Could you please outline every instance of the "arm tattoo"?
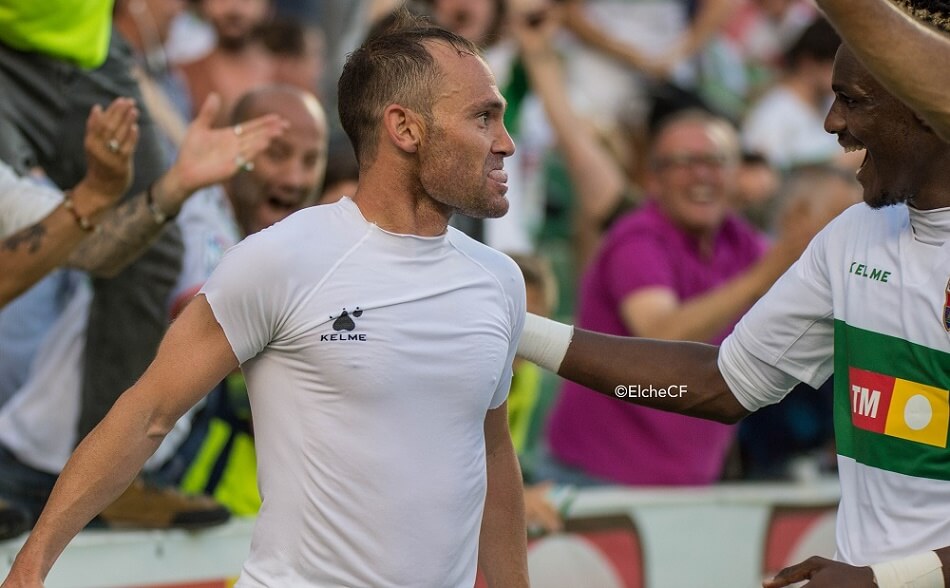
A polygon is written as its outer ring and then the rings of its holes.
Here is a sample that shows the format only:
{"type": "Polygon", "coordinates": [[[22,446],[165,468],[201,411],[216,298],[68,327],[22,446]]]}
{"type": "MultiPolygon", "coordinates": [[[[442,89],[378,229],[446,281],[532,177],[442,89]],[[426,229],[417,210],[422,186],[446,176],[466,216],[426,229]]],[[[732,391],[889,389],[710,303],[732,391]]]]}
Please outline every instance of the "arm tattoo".
{"type": "Polygon", "coordinates": [[[96,274],[109,276],[117,273],[139,256],[162,230],[165,225],[158,225],[145,203],[145,193],[134,196],[121,203],[104,218],[97,232],[86,239],[75,249],[70,257],[69,264],[96,274]]]}
{"type": "Polygon", "coordinates": [[[33,254],[37,253],[40,249],[47,232],[46,227],[41,223],[37,223],[5,239],[2,244],[2,249],[6,251],[15,252],[24,244],[27,248],[28,253],[33,254]]]}

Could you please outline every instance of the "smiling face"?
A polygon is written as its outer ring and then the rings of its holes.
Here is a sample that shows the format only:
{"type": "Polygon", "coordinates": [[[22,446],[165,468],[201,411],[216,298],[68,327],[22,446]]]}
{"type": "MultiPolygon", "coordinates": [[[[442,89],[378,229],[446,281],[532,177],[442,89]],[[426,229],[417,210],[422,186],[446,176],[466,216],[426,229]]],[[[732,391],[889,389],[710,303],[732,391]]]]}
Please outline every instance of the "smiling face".
{"type": "Polygon", "coordinates": [[[856,176],[864,189],[864,201],[874,208],[905,202],[917,196],[922,185],[931,175],[933,160],[940,145],[936,137],[914,114],[911,110],[884,89],[859,62],[846,46],[842,45],[836,57],[832,85],[835,95],[835,100],[825,120],[825,131],[838,135],[838,142],[848,151],[865,150],[865,158],[856,176]]]}
{"type": "Polygon", "coordinates": [[[443,74],[437,88],[431,115],[418,151],[419,181],[423,192],[437,202],[451,209],[476,218],[497,218],[507,213],[507,173],[503,170],[504,158],[513,154],[515,147],[503,123],[504,102],[492,74],[482,59],[474,55],[460,52],[444,43],[439,42],[428,45],[443,74]]]}
{"type": "Polygon", "coordinates": [[[651,191],[668,217],[683,230],[701,237],[714,234],[721,224],[729,208],[729,200],[736,183],[738,157],[734,134],[722,121],[686,118],[672,123],[660,132],[653,146],[653,168],[649,178],[651,191]]]}
{"type": "Polygon", "coordinates": [[[247,114],[247,119],[270,113],[278,114],[288,121],[289,127],[282,135],[272,140],[268,148],[255,158],[253,171],[237,173],[228,184],[228,190],[239,224],[246,234],[255,233],[314,203],[316,191],[322,180],[326,166],[327,148],[326,122],[321,108],[312,95],[288,90],[277,90],[259,98],[247,114]]]}

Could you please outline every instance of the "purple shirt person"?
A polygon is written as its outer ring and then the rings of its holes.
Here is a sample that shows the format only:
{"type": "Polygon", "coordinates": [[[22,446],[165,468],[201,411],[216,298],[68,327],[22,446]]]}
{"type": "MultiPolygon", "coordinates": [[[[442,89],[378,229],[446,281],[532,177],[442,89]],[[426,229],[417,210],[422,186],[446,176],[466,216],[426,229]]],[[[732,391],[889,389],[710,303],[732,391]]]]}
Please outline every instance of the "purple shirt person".
{"type": "MultiPolygon", "coordinates": [[[[640,209],[619,220],[610,231],[583,278],[577,326],[614,335],[719,343],[743,314],[797,258],[808,238],[799,231],[786,231],[768,254],[763,236],[730,212],[729,197],[734,189],[738,158],[738,143],[733,126],[726,121],[698,111],[685,111],[672,116],[660,126],[653,143],[647,188],[654,197],[640,209]]],[[[551,413],[547,431],[554,472],[537,471],[538,476],[559,478],[564,483],[590,482],[617,483],[633,485],[704,485],[718,480],[734,432],[730,426],[628,404],[622,404],[572,383],[565,386],[551,413]]],[[[668,395],[690,394],[670,381],[668,395]]],[[[617,394],[652,393],[632,387],[617,394]]]]}
{"type": "MultiPolygon", "coordinates": [[[[630,404],[622,404],[569,381],[564,387],[549,422],[549,441],[554,457],[600,479],[632,485],[707,484],[718,479],[735,427],[630,404]]],[[[764,254],[765,240],[745,222],[731,214],[725,218],[714,237],[711,255],[704,255],[696,238],[678,228],[664,213],[656,202],[652,202],[620,219],[608,235],[582,282],[578,327],[621,336],[639,335],[628,327],[619,309],[625,300],[643,290],[660,288],[672,290],[680,301],[688,301],[717,288],[747,271],[764,254]]],[[[718,344],[730,332],[740,316],[736,315],[707,342],[718,344]]],[[[675,381],[672,395],[680,393],[675,381]]],[[[626,393],[637,393],[632,386],[626,393]]]]}

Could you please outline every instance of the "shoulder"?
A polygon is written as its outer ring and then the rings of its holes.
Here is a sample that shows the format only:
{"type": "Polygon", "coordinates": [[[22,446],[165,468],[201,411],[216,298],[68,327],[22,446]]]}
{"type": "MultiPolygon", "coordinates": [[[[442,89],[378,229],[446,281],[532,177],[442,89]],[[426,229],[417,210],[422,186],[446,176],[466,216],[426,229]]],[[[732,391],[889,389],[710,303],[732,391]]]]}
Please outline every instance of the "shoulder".
{"type": "Polygon", "coordinates": [[[520,277],[520,271],[516,264],[509,256],[474,239],[453,227],[448,227],[448,240],[454,249],[477,265],[482,267],[486,271],[497,276],[506,276],[515,275],[520,277]]]}
{"type": "Polygon", "coordinates": [[[366,231],[365,224],[354,218],[351,212],[339,202],[334,204],[314,206],[300,210],[277,223],[255,234],[248,236],[232,249],[234,254],[253,258],[264,266],[265,272],[289,266],[330,264],[362,238],[366,231]]]}
{"type": "Polygon", "coordinates": [[[726,217],[723,227],[724,233],[731,244],[739,248],[762,253],[767,248],[768,240],[765,234],[755,227],[744,218],[737,214],[730,214],[726,217]]]}
{"type": "Polygon", "coordinates": [[[618,218],[609,228],[604,239],[606,243],[628,240],[639,236],[651,238],[661,237],[675,230],[659,209],[658,204],[647,202],[637,208],[627,212],[618,218]]]}
{"type": "Polygon", "coordinates": [[[482,271],[486,273],[502,287],[508,295],[523,293],[524,289],[524,280],[520,269],[514,261],[507,255],[473,239],[453,227],[449,227],[448,239],[453,248],[482,271]]]}

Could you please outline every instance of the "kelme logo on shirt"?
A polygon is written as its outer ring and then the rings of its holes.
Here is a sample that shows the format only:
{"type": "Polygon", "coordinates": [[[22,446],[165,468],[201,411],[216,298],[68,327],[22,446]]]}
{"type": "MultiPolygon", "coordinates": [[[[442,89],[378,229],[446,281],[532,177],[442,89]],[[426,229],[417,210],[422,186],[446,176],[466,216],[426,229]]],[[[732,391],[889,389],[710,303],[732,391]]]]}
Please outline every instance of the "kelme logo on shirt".
{"type": "Polygon", "coordinates": [[[358,307],[354,311],[348,312],[345,307],[338,317],[329,316],[335,321],[331,325],[336,333],[321,335],[320,341],[366,341],[366,334],[362,333],[352,333],[356,328],[356,323],[354,319],[362,316],[363,310],[358,307]]]}
{"type": "Polygon", "coordinates": [[[943,448],[947,448],[947,435],[950,422],[950,391],[923,384],[870,371],[850,367],[848,371],[850,392],[852,424],[857,428],[906,440],[943,448]]]}

